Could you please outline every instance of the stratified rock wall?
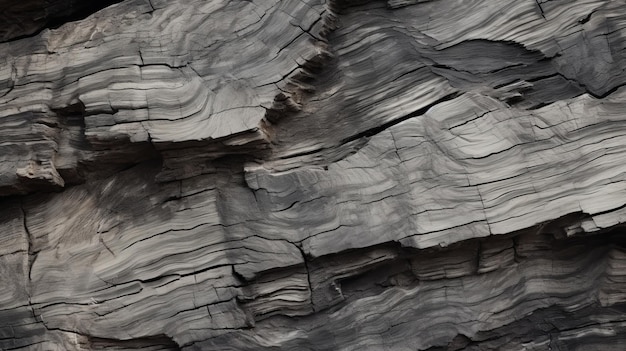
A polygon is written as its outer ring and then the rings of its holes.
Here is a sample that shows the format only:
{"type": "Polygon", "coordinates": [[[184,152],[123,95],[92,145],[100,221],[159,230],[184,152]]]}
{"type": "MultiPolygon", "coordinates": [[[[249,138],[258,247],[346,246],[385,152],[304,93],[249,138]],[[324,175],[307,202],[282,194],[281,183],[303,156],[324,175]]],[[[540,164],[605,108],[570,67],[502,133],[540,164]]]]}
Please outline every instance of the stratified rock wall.
{"type": "Polygon", "coordinates": [[[7,0],[0,10],[0,350],[626,350],[626,126],[626,2],[591,0],[392,0],[210,1],[188,0],[65,1],[7,0]]]}

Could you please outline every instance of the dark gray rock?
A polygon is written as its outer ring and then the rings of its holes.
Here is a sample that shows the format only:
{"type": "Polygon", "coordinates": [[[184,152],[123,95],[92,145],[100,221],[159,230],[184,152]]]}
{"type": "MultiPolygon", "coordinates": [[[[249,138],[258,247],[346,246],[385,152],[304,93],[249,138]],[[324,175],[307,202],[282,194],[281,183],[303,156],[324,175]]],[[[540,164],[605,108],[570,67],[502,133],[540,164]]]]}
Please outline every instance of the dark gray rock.
{"type": "Polygon", "coordinates": [[[626,220],[626,59],[624,55],[626,6],[620,1],[442,1],[195,1],[132,0],[101,2],[6,1],[0,43],[0,350],[623,350],[626,346],[626,238],[622,227],[626,220]]]}

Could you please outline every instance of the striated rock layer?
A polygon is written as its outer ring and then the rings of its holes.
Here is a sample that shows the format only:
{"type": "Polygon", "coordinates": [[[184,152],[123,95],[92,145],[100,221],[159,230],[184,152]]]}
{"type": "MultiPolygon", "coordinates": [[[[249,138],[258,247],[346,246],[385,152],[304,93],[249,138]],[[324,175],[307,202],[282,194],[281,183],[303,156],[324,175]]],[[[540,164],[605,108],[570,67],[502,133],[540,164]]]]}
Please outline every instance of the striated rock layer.
{"type": "Polygon", "coordinates": [[[626,6],[623,1],[585,0],[390,0],[212,1],[188,0],[62,1],[10,0],[1,5],[0,59],[0,350],[622,350],[626,348],[626,119],[626,6]]]}

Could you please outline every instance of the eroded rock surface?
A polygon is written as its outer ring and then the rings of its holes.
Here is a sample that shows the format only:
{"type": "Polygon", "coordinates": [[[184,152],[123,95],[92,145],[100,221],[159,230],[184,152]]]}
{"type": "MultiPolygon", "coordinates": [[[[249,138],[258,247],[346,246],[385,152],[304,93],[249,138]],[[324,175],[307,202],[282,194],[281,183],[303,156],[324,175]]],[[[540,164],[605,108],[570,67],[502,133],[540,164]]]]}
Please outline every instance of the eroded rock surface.
{"type": "Polygon", "coordinates": [[[0,350],[623,350],[626,346],[626,142],[626,4],[620,1],[448,0],[349,1],[345,0],[258,1],[140,0],[92,1],[5,1],[0,32],[0,314],[0,350]]]}

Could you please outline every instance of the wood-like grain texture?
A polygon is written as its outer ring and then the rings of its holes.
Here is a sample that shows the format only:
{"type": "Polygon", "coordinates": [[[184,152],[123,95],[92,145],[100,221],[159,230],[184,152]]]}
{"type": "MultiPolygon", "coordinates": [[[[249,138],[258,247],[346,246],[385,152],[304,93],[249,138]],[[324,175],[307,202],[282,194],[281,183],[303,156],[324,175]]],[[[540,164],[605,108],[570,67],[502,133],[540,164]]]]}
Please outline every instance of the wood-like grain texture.
{"type": "Polygon", "coordinates": [[[1,6],[0,46],[0,350],[623,350],[626,346],[626,30],[626,5],[621,1],[449,0],[365,1],[332,0],[264,1],[136,0],[95,2],[12,0],[1,6]]]}

